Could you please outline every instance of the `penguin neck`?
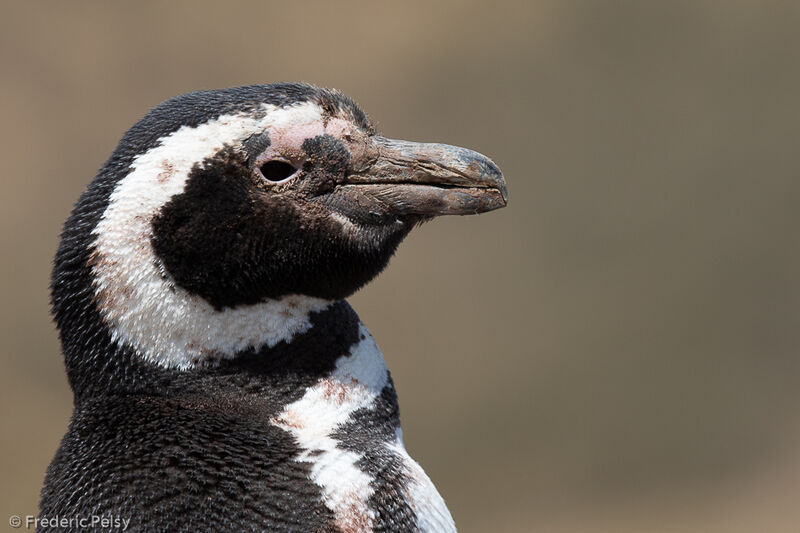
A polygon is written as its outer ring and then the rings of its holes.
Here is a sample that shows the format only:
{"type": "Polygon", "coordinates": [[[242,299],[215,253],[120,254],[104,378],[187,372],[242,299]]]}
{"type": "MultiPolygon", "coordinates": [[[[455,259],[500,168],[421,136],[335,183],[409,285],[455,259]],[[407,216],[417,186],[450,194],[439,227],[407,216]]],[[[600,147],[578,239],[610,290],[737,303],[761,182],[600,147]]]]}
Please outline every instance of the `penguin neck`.
{"type": "Polygon", "coordinates": [[[273,347],[280,342],[288,342],[310,327],[309,316],[330,306],[332,301],[308,296],[291,294],[257,303],[217,308],[202,297],[176,284],[168,274],[158,258],[152,254],[150,243],[130,250],[116,242],[110,244],[104,232],[87,260],[93,274],[94,304],[116,341],[131,348],[143,359],[164,368],[188,369],[236,357],[241,352],[273,347]],[[137,258],[136,249],[143,256],[137,258]]]}
{"type": "Polygon", "coordinates": [[[311,312],[308,317],[308,327],[291,338],[272,345],[242,350],[230,357],[184,369],[163,369],[175,377],[170,395],[175,393],[207,395],[209,390],[228,390],[234,394],[249,392],[258,397],[267,397],[282,405],[297,401],[302,395],[318,389],[323,399],[335,396],[339,404],[345,401],[353,390],[377,396],[390,379],[382,353],[357,315],[346,301],[338,301],[319,311],[311,312]]]}
{"type": "MultiPolygon", "coordinates": [[[[61,336],[69,378],[77,401],[89,397],[130,394],[160,396],[193,395],[212,395],[226,389],[232,393],[246,391],[274,396],[286,396],[278,402],[292,401],[305,389],[334,374],[337,369],[337,361],[352,359],[349,355],[358,351],[357,347],[367,339],[375,346],[357,358],[358,364],[340,367],[337,377],[343,379],[348,372],[358,379],[361,364],[371,372],[379,366],[388,375],[382,355],[353,309],[344,300],[325,304],[302,315],[294,307],[295,314],[280,320],[280,312],[263,321],[265,329],[259,332],[263,336],[275,335],[275,331],[295,330],[276,341],[247,346],[222,354],[206,351],[204,345],[194,346],[203,358],[181,367],[162,363],[178,359],[186,360],[186,353],[168,353],[168,359],[157,360],[158,352],[150,351],[145,356],[140,347],[130,345],[104,318],[94,305],[80,315],[82,320],[61,325],[61,336]]],[[[238,324],[229,322],[227,331],[235,332],[238,324]]]]}

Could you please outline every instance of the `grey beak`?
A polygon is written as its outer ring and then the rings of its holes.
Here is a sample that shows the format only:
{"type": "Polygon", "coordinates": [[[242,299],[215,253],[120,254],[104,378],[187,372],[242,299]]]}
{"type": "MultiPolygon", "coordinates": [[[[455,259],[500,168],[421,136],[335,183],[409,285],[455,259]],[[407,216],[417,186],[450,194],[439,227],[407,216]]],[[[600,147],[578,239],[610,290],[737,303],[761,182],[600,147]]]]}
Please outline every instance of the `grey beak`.
{"type": "Polygon", "coordinates": [[[479,153],[463,148],[438,143],[420,143],[376,137],[372,137],[373,146],[369,164],[348,175],[344,188],[353,187],[358,188],[360,194],[366,193],[398,215],[417,215],[427,217],[443,215],[463,215],[480,213],[504,207],[507,202],[507,191],[502,173],[491,160],[479,153]]]}

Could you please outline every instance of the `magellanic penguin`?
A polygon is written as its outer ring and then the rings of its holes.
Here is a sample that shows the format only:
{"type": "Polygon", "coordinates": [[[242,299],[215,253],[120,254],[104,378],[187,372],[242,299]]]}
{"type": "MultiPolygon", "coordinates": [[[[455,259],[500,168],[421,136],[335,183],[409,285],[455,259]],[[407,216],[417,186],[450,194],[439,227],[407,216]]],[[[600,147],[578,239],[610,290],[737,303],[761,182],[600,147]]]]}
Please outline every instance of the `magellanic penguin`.
{"type": "Polygon", "coordinates": [[[290,83],[195,92],[172,98],[154,108],[128,131],[77,203],[64,228],[52,275],[52,302],[74,398],[74,412],[68,430],[48,470],[41,495],[40,518],[109,516],[130,520],[127,531],[436,531],[456,531],[451,515],[428,477],[404,449],[394,387],[380,350],[345,299],[378,274],[412,227],[436,215],[481,213],[506,205],[506,188],[499,168],[487,158],[466,148],[384,139],[354,102],[337,91],[290,83]]]}

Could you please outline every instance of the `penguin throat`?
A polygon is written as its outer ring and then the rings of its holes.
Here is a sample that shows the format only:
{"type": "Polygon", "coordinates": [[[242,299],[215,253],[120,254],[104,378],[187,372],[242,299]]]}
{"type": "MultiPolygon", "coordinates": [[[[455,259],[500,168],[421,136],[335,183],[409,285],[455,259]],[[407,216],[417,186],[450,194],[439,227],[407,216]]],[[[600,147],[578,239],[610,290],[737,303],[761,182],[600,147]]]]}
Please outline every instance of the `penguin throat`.
{"type": "MultiPolygon", "coordinates": [[[[163,278],[138,279],[133,283],[119,272],[115,274],[95,267],[94,302],[111,334],[112,341],[130,348],[144,360],[165,368],[189,369],[200,366],[212,366],[224,359],[231,359],[244,352],[270,348],[281,342],[289,342],[312,327],[311,314],[325,309],[331,305],[331,301],[300,295],[288,295],[279,299],[218,310],[201,297],[190,293],[163,278]]],[[[94,261],[101,261],[96,254],[91,254],[94,261]]]]}
{"type": "Polygon", "coordinates": [[[231,359],[244,352],[271,348],[281,342],[289,342],[312,327],[311,314],[328,308],[333,301],[296,294],[231,308],[216,308],[200,295],[188,291],[175,283],[154,253],[148,239],[141,235],[138,240],[121,238],[107,239],[108,233],[101,233],[87,262],[92,272],[94,296],[93,302],[110,333],[112,342],[131,349],[141,358],[164,368],[188,369],[203,366],[212,366],[224,359],[231,359]]]}

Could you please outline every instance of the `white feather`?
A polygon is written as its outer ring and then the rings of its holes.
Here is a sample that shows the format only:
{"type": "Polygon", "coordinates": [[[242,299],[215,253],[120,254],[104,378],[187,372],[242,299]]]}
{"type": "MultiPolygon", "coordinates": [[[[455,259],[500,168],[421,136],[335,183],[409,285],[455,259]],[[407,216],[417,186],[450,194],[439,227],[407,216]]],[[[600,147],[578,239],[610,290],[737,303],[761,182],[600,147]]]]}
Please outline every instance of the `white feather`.
{"type": "Polygon", "coordinates": [[[230,357],[244,349],[275,345],[281,341],[288,341],[310,327],[309,313],[325,308],[330,302],[321,299],[294,295],[282,299],[217,311],[208,302],[172,283],[151,246],[153,218],[172,197],[183,192],[188,176],[194,165],[215,154],[227,145],[232,145],[269,128],[271,132],[320,122],[322,111],[317,104],[307,102],[295,106],[280,108],[265,104],[262,114],[234,114],[221,116],[195,127],[184,127],[161,139],[157,146],[135,158],[131,172],[120,181],[111,195],[109,204],[95,230],[95,251],[92,260],[97,305],[115,340],[132,347],[144,358],[165,367],[188,368],[203,361],[230,357]]]}
{"type": "Polygon", "coordinates": [[[374,490],[371,485],[372,477],[357,467],[362,454],[339,448],[336,440],[332,436],[337,429],[348,422],[355,411],[372,406],[388,382],[388,372],[381,352],[366,328],[360,324],[360,332],[365,338],[352,347],[349,354],[338,359],[335,371],[308,389],[302,398],[287,406],[271,423],[293,434],[302,450],[297,460],[310,463],[312,480],[322,488],[324,503],[334,514],[337,526],[344,531],[371,531],[375,520],[374,511],[368,507],[368,501],[374,490]]]}
{"type": "Polygon", "coordinates": [[[410,457],[405,448],[402,437],[402,431],[398,429],[396,442],[389,444],[388,448],[401,458],[407,474],[411,480],[408,494],[409,502],[416,515],[419,531],[425,533],[456,533],[456,527],[451,515],[443,499],[430,479],[419,464],[410,457]]]}

